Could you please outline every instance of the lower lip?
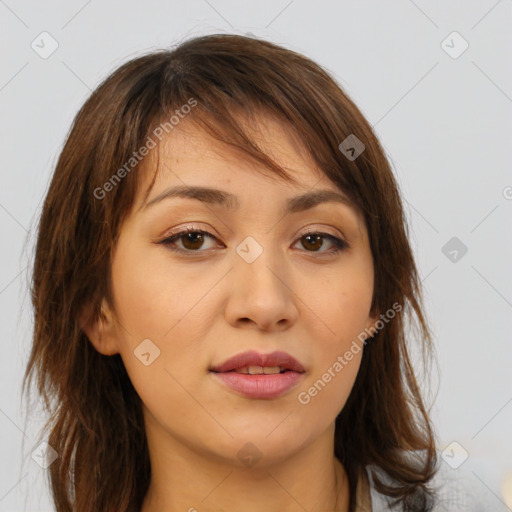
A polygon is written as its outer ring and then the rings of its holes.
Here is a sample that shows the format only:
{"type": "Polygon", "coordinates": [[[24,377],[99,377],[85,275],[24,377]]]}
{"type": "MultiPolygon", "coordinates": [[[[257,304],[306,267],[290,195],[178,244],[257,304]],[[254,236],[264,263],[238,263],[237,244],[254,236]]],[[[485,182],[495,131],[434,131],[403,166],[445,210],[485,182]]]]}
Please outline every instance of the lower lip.
{"type": "Polygon", "coordinates": [[[256,375],[244,374],[233,372],[226,372],[222,373],[210,372],[225,385],[231,389],[247,397],[259,399],[267,399],[277,397],[285,393],[295,386],[302,379],[304,374],[292,371],[288,371],[280,374],[266,374],[256,375]]]}

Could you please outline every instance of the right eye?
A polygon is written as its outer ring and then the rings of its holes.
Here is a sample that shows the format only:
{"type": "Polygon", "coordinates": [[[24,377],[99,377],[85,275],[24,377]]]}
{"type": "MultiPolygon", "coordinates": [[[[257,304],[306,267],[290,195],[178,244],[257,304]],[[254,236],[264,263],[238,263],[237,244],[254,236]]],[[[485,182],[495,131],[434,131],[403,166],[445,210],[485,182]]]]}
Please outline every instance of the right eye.
{"type": "Polygon", "coordinates": [[[187,228],[172,234],[158,243],[165,245],[171,250],[189,255],[191,253],[204,252],[199,250],[204,243],[206,238],[217,240],[215,236],[208,232],[197,228],[187,228]],[[176,245],[176,241],[181,241],[183,248],[176,245]]]}

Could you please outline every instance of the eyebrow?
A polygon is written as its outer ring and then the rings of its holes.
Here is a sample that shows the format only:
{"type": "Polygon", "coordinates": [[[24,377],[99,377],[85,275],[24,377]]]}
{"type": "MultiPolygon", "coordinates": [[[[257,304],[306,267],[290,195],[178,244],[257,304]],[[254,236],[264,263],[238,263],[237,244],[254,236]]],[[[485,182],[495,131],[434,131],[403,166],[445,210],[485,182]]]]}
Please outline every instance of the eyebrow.
{"type": "MultiPolygon", "coordinates": [[[[237,196],[231,193],[214,188],[197,186],[176,186],[165,190],[144,205],[144,210],[153,205],[167,199],[174,198],[184,198],[195,199],[208,204],[219,205],[231,210],[235,210],[240,208],[240,202],[237,196]]],[[[345,194],[326,189],[303,193],[301,195],[287,199],[286,213],[295,213],[305,211],[325,202],[335,202],[344,204],[351,207],[352,203],[345,194]]]]}

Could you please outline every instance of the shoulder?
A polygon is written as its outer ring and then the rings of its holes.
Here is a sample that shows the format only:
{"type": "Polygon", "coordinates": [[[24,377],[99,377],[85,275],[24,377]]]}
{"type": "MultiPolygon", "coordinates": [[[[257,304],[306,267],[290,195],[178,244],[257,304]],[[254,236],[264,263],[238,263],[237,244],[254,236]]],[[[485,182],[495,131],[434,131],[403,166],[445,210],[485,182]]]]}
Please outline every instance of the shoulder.
{"type": "MultiPolygon", "coordinates": [[[[483,493],[478,492],[479,487],[475,486],[475,476],[470,472],[461,468],[453,469],[442,460],[437,472],[429,484],[429,488],[436,492],[436,500],[430,512],[482,512],[489,509],[489,504],[485,501],[483,493]]],[[[399,507],[391,508],[391,500],[386,496],[378,492],[374,483],[373,475],[377,475],[380,479],[387,483],[391,481],[381,469],[375,466],[367,466],[366,471],[370,491],[372,512],[399,511],[399,507]]]]}

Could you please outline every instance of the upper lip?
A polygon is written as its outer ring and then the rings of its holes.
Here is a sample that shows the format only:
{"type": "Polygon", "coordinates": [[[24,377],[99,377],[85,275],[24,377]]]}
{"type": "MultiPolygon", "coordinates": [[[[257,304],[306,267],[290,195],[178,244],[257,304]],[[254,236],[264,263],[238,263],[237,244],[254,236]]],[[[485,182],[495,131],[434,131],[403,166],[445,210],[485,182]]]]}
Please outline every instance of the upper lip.
{"type": "Polygon", "coordinates": [[[249,366],[274,367],[280,367],[286,370],[291,370],[300,373],[304,373],[305,369],[295,358],[286,352],[276,351],[269,354],[261,354],[256,351],[247,351],[234,356],[228,359],[220,365],[212,367],[210,371],[221,373],[239,369],[249,366]]]}

